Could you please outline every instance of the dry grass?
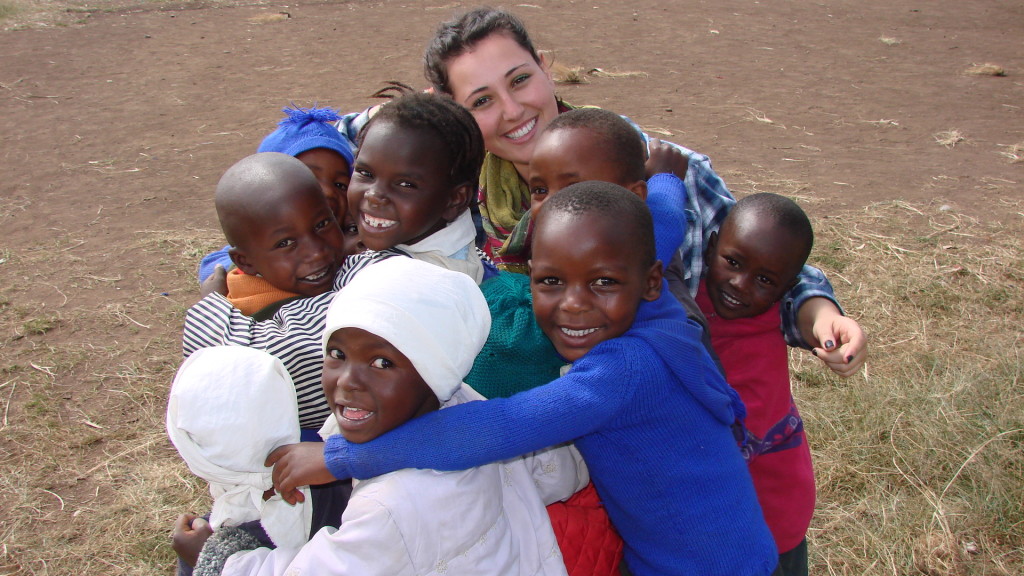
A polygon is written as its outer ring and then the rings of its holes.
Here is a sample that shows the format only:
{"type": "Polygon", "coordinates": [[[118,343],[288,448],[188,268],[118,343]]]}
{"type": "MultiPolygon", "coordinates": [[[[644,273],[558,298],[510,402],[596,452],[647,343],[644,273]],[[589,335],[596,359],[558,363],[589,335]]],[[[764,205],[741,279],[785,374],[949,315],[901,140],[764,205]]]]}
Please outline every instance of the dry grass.
{"type": "Polygon", "coordinates": [[[965,135],[959,130],[954,129],[940,132],[933,135],[934,138],[937,143],[949,149],[954,148],[959,143],[965,141],[965,135]]]}
{"type": "Polygon", "coordinates": [[[644,78],[648,76],[647,72],[637,71],[610,71],[599,68],[592,68],[587,71],[587,74],[597,77],[606,78],[644,78]]]}
{"type": "Polygon", "coordinates": [[[114,291],[126,280],[120,274],[98,276],[91,263],[75,256],[75,240],[59,237],[51,245],[8,251],[0,278],[0,507],[0,574],[49,575],[56,574],[169,575],[174,553],[168,547],[169,523],[180,510],[208,508],[206,488],[189,474],[166,439],[162,424],[168,383],[180,360],[180,326],[184,309],[160,294],[160,290],[195,293],[194,267],[197,257],[220,243],[220,231],[186,230],[174,234],[144,232],[123,240],[123,251],[144,258],[147,264],[134,280],[135,289],[126,298],[114,291]],[[53,269],[62,269],[61,280],[51,279],[53,269]],[[117,294],[110,298],[96,294],[117,294]]]}
{"type": "Polygon", "coordinates": [[[997,145],[1007,149],[1004,151],[1000,151],[999,154],[1009,159],[1013,163],[1024,162],[1024,142],[1023,142],[1012,145],[997,145]]]}
{"type": "Polygon", "coordinates": [[[823,372],[815,360],[800,352],[793,353],[796,393],[804,414],[818,474],[819,504],[811,532],[813,574],[1019,574],[1024,572],[1024,466],[1020,456],[1024,443],[1024,395],[1021,391],[1022,347],[1020,324],[1024,313],[1024,227],[1019,219],[1006,226],[987,225],[949,211],[890,202],[816,223],[818,240],[812,260],[827,271],[845,304],[871,336],[871,356],[865,373],[845,382],[823,372]]]}
{"type": "Polygon", "coordinates": [[[558,63],[551,64],[551,73],[555,82],[563,84],[584,84],[589,82],[584,68],[579,66],[571,67],[558,63]]]}
{"type": "MultiPolygon", "coordinates": [[[[1021,384],[1021,322],[1024,315],[1024,218],[1009,219],[1004,225],[982,223],[945,208],[892,202],[816,218],[817,244],[811,260],[826,270],[846,307],[871,335],[871,356],[866,371],[846,381],[835,377],[804,351],[792,352],[795,392],[805,418],[819,480],[819,500],[810,535],[813,575],[1007,575],[1024,573],[1024,396],[1021,384]]],[[[99,274],[75,254],[78,239],[61,235],[40,247],[3,251],[0,292],[0,574],[168,575],[174,562],[167,533],[179,511],[208,509],[206,487],[187,472],[162,431],[166,388],[180,360],[179,330],[184,309],[158,293],[195,293],[194,266],[200,255],[221,245],[217,230],[145,230],[123,240],[123,251],[148,261],[134,280],[139,288],[132,297],[83,306],[83,294],[108,293],[126,280],[122,274],[99,274]],[[61,270],[67,281],[55,287],[51,270],[61,270]],[[159,281],[142,273],[160,273],[159,281]]],[[[817,214],[820,202],[803,182],[766,174],[724,174],[740,195],[764,190],[789,195],[817,214]]],[[[0,205],[0,218],[23,218],[16,201],[0,205]]],[[[1021,214],[1021,204],[1006,204],[1006,214],[1021,214]]]]}
{"type": "Polygon", "coordinates": [[[996,64],[986,63],[985,64],[973,65],[964,71],[965,74],[983,76],[1006,76],[1006,72],[1004,68],[996,64]]]}
{"type": "Polygon", "coordinates": [[[267,13],[259,14],[249,18],[249,21],[256,24],[269,24],[284,21],[292,17],[288,12],[276,12],[274,13],[267,13]]]}

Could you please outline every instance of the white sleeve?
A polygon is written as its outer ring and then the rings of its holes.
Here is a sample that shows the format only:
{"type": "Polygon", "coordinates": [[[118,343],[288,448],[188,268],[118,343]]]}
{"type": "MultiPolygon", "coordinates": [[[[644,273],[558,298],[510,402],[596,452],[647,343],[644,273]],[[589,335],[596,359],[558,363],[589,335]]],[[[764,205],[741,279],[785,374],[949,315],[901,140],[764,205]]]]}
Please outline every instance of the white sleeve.
{"type": "Polygon", "coordinates": [[[416,573],[403,536],[387,508],[374,501],[363,499],[350,500],[340,529],[323,528],[301,549],[262,549],[234,554],[228,559],[222,574],[228,576],[296,576],[307,575],[330,576],[412,576],[416,573]]]}
{"type": "Polygon", "coordinates": [[[537,487],[539,495],[546,506],[558,501],[564,501],[583,488],[589,483],[589,472],[583,459],[573,444],[566,444],[535,452],[523,457],[532,474],[534,482],[537,487]]]}

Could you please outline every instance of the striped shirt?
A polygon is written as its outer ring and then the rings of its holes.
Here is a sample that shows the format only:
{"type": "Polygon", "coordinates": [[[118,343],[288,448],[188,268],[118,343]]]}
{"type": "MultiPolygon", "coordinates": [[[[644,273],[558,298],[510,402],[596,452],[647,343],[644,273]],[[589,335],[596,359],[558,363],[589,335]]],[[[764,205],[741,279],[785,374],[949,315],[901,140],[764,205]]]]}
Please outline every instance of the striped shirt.
{"type": "Polygon", "coordinates": [[[292,378],[297,394],[300,427],[318,429],[330,414],[321,385],[323,359],[322,342],[326,311],[336,292],[348,283],[359,271],[372,264],[397,255],[408,256],[397,249],[378,252],[368,252],[348,257],[335,277],[333,290],[317,296],[297,299],[284,305],[270,320],[259,322],[239,311],[223,295],[212,293],[190,308],[186,315],[183,337],[183,349],[185,358],[201,348],[222,345],[234,345],[250,347],[265,351],[282,361],[292,378]]]}

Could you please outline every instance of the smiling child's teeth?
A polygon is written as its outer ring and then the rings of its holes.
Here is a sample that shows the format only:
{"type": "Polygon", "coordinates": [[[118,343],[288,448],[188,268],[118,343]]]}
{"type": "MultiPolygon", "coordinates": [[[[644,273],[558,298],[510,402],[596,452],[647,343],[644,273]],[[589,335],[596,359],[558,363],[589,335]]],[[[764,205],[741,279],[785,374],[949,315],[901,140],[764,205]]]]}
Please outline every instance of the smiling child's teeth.
{"type": "Polygon", "coordinates": [[[587,335],[597,331],[597,328],[593,328],[581,330],[575,330],[564,327],[560,329],[567,335],[571,337],[579,337],[587,335]]]}
{"type": "Polygon", "coordinates": [[[742,303],[738,300],[728,294],[723,292],[721,298],[730,304],[735,305],[742,305],[742,303]]]}
{"type": "Polygon", "coordinates": [[[377,218],[364,214],[363,219],[365,223],[374,228],[379,228],[381,229],[390,227],[398,223],[396,222],[398,221],[379,218],[377,218]]]}
{"type": "Polygon", "coordinates": [[[343,407],[341,413],[343,419],[351,421],[358,421],[365,420],[371,417],[374,413],[370,411],[363,410],[347,407],[343,407]]]}

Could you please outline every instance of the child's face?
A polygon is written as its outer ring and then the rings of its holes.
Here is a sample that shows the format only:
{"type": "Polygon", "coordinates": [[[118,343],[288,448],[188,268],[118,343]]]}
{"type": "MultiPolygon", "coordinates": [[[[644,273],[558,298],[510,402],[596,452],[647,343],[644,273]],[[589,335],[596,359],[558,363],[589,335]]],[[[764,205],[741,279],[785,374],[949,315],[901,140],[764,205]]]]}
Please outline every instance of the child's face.
{"type": "Polygon", "coordinates": [[[341,231],[320,189],[311,185],[293,190],[286,194],[272,211],[266,211],[260,220],[244,227],[243,237],[230,253],[236,265],[247,274],[260,275],[276,288],[306,296],[318,295],[330,290],[343,253],[343,243],[341,231]]]}
{"type": "Polygon", "coordinates": [[[401,244],[413,244],[442,229],[465,208],[473,183],[453,184],[448,174],[451,161],[436,139],[428,131],[402,129],[389,121],[372,124],[365,134],[357,156],[348,195],[349,206],[355,218],[361,240],[368,249],[380,251],[401,244]]]}
{"type": "Polygon", "coordinates": [[[343,238],[344,255],[352,255],[361,253],[366,250],[366,246],[362,242],[359,236],[359,230],[354,217],[351,211],[345,211],[343,215],[344,220],[340,221],[343,238]]]}
{"type": "Polygon", "coordinates": [[[539,209],[545,200],[567,186],[584,181],[601,181],[614,183],[636,192],[636,188],[641,187],[645,197],[646,187],[644,182],[626,182],[615,160],[601,144],[591,131],[577,128],[565,128],[545,131],[537,142],[530,165],[529,185],[531,196],[531,216],[535,218],[539,209]]]}
{"type": "Polygon", "coordinates": [[[349,327],[337,330],[329,337],[323,371],[322,384],[329,405],[346,440],[355,443],[367,442],[421,415],[439,408],[438,398],[420,376],[410,360],[386,340],[362,329],[349,327]]]}
{"type": "Polygon", "coordinates": [[[791,235],[764,220],[752,216],[741,218],[737,221],[727,220],[716,234],[712,235],[707,248],[707,264],[706,285],[708,295],[718,316],[727,320],[750,317],[764,313],[792,287],[803,264],[799,247],[794,249],[791,235]]]}
{"type": "Polygon", "coordinates": [[[327,200],[329,206],[334,213],[340,223],[347,209],[347,192],[350,180],[350,168],[344,157],[337,152],[326,148],[314,148],[298,154],[296,158],[303,162],[315,175],[327,200]]]}
{"type": "Polygon", "coordinates": [[[540,326],[563,358],[570,361],[579,359],[598,343],[624,334],[632,324],[641,300],[653,301],[659,297],[662,275],[660,261],[649,267],[641,263],[642,257],[634,242],[630,240],[631,228],[595,215],[569,216],[558,213],[548,213],[540,217],[536,225],[530,271],[534,313],[540,326]]]}

